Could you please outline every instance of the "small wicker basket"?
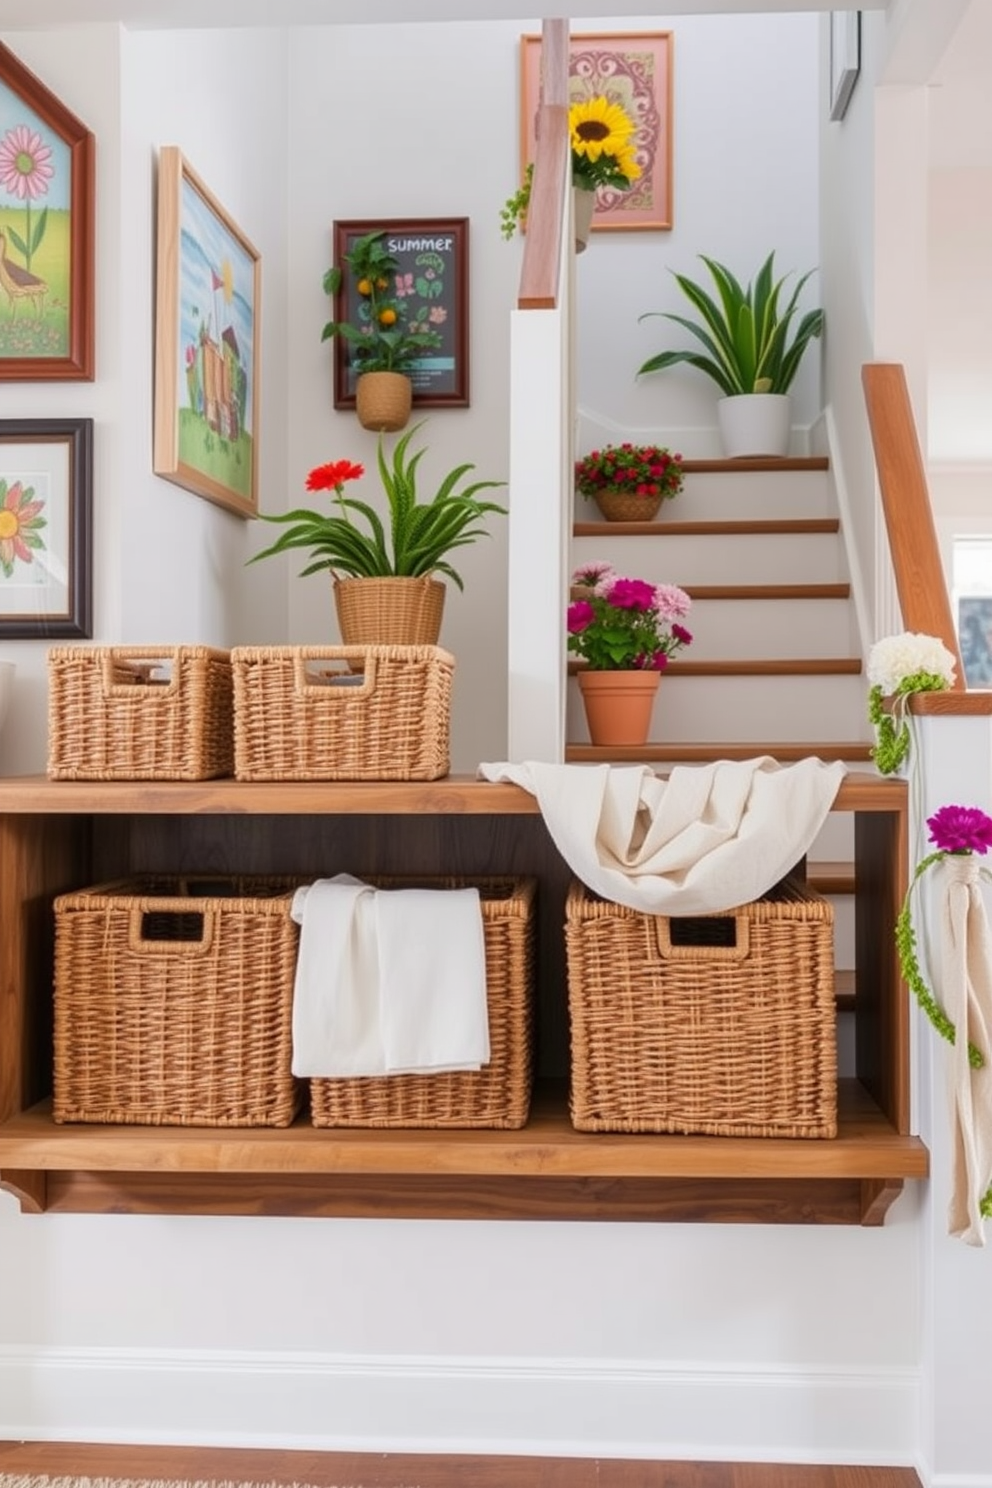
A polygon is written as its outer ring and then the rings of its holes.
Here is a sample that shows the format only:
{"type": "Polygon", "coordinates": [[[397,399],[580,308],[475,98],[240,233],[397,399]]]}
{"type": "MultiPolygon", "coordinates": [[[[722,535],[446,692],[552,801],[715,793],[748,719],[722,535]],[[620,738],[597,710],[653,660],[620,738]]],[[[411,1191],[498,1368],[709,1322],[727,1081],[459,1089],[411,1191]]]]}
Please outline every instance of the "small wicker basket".
{"type": "Polygon", "coordinates": [[[288,1126],[299,1108],[302,1085],[292,1077],[292,1002],[299,931],[289,914],[295,880],[257,878],[144,878],[112,882],[59,896],[55,902],[54,1051],[53,1117],[55,1121],[151,1125],[288,1126]]]}
{"type": "Polygon", "coordinates": [[[48,775],[54,779],[123,780],[202,780],[231,774],[233,767],[233,715],[230,653],[201,646],[151,647],[121,646],[117,647],[60,647],[49,650],[48,775]]]}
{"type": "Polygon", "coordinates": [[[674,919],[646,915],[598,898],[577,881],[571,885],[566,902],[566,936],[571,1044],[571,1113],[574,1126],[583,1131],[669,1132],[756,1137],[832,1137],[836,1135],[837,1073],[832,904],[804,885],[789,879],[761,899],[722,915],[674,919]]]}
{"type": "Polygon", "coordinates": [[[333,594],[342,643],[349,646],[382,645],[424,646],[437,644],[441,628],[446,590],[444,583],[432,577],[386,577],[373,578],[342,578],[333,580],[333,594]]]}
{"type": "Polygon", "coordinates": [[[234,678],[235,774],[239,780],[434,780],[447,775],[450,765],[450,700],[455,657],[438,647],[373,647],[235,648],[231,654],[234,678]]]}
{"type": "MultiPolygon", "coordinates": [[[[533,1076],[534,1005],[534,936],[536,881],[528,878],[446,879],[417,880],[419,887],[452,888],[478,886],[483,920],[491,1059],[481,1070],[365,1077],[310,1080],[312,1121],[316,1127],[409,1127],[518,1129],[527,1124],[533,1076]]],[[[402,887],[405,883],[392,879],[368,879],[384,887],[402,887]]]]}

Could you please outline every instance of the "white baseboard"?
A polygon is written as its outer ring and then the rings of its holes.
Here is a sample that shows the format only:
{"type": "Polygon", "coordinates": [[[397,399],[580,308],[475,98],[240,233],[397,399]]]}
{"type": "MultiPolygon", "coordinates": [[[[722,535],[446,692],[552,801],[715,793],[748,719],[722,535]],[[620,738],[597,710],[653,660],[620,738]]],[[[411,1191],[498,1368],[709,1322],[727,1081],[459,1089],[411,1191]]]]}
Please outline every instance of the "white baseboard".
{"type": "MultiPolygon", "coordinates": [[[[918,1451],[919,1381],[914,1370],[717,1369],[622,1360],[433,1358],[254,1353],[9,1347],[0,1350],[0,1439],[291,1448],[326,1451],[412,1452],[910,1465],[918,1451]]],[[[987,1488],[975,1482],[953,1488],[987,1488]]]]}

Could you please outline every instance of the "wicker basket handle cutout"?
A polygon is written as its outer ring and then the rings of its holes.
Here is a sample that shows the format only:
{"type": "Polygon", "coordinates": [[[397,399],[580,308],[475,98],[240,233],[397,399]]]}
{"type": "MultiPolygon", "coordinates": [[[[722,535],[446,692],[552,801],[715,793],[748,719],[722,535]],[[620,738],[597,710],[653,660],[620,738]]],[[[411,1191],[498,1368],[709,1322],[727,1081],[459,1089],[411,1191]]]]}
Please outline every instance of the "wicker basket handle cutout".
{"type": "Polygon", "coordinates": [[[136,651],[132,648],[114,648],[110,647],[102,659],[102,683],[105,696],[137,698],[153,690],[157,697],[172,696],[178,691],[180,684],[180,669],[177,650],[162,656],[136,651]]]}
{"type": "Polygon", "coordinates": [[[361,648],[341,647],[324,654],[310,653],[294,655],[294,686],[296,695],[302,697],[319,693],[322,698],[332,699],[332,706],[359,698],[368,698],[376,692],[377,658],[361,648]],[[362,663],[362,671],[330,669],[328,663],[342,660],[347,664],[349,659],[362,663]]]}
{"type": "Polygon", "coordinates": [[[749,955],[749,939],[750,921],[746,915],[705,915],[680,918],[677,922],[678,928],[673,940],[671,917],[657,915],[654,920],[658,953],[664,959],[674,961],[745,961],[749,955]]]}
{"type": "Polygon", "coordinates": [[[167,956],[175,958],[191,958],[207,956],[212,947],[217,914],[204,905],[191,910],[188,900],[146,899],[137,901],[130,909],[128,933],[128,948],[131,953],[141,956],[167,956]]]}

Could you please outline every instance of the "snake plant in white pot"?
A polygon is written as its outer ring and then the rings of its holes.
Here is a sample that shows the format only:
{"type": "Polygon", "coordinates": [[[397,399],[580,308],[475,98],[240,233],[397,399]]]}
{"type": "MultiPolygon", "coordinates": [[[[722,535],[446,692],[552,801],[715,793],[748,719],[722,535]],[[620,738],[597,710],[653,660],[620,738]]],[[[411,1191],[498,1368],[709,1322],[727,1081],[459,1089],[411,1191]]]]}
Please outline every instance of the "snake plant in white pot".
{"type": "Polygon", "coordinates": [[[813,270],[801,276],[787,296],[786,277],[774,278],[774,253],[770,253],[752,282],[743,286],[728,268],[711,258],[701,255],[715,286],[716,296],[685,275],[675,273],[676,282],[698,315],[698,321],[673,312],[646,312],[640,320],[662,315],[690,332],[702,347],[660,352],[643,363],[636,375],[655,373],[680,364],[692,366],[712,379],[723,394],[716,411],[725,453],[730,457],[787,455],[791,424],[790,388],[809,344],[823,333],[824,313],[819,307],[800,315],[798,300],[813,270]]]}

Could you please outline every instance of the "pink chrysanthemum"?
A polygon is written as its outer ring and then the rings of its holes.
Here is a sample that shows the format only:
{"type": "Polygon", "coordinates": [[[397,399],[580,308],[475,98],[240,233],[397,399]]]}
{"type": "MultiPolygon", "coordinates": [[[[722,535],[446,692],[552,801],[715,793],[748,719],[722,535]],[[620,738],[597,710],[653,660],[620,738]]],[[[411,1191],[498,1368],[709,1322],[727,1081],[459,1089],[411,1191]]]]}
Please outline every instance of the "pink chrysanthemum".
{"type": "Polygon", "coordinates": [[[612,584],[604,596],[610,605],[618,609],[633,610],[645,612],[655,607],[655,586],[640,579],[618,578],[612,584]]]}
{"type": "Polygon", "coordinates": [[[669,584],[655,585],[655,605],[661,617],[668,620],[684,619],[689,613],[691,608],[691,600],[688,594],[678,586],[669,584]]]}
{"type": "Polygon", "coordinates": [[[928,819],[929,837],[939,851],[957,854],[974,852],[984,856],[992,846],[992,819],[978,808],[950,805],[942,807],[928,819]]]}

